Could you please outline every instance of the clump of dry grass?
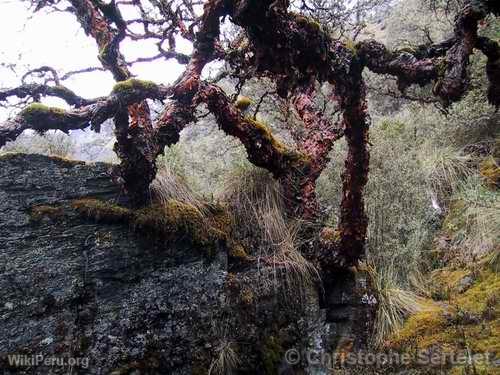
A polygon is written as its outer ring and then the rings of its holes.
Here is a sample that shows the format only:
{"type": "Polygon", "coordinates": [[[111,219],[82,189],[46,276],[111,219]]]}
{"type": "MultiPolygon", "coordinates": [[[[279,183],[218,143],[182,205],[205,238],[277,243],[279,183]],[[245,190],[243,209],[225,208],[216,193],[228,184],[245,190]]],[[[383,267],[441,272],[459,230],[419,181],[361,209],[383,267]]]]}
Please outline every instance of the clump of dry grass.
{"type": "Polygon", "coordinates": [[[437,146],[429,143],[423,146],[420,157],[427,184],[436,195],[441,202],[446,201],[451,194],[456,191],[462,182],[474,174],[474,157],[463,153],[460,149],[452,146],[437,146]]]}
{"type": "Polygon", "coordinates": [[[500,226],[500,192],[488,189],[482,182],[479,176],[474,176],[463,182],[455,194],[452,196],[453,200],[446,218],[443,223],[443,229],[447,232],[450,237],[452,245],[457,248],[466,260],[472,260],[483,257],[491,252],[498,251],[499,236],[498,229],[500,226]]]}
{"type": "Polygon", "coordinates": [[[265,264],[271,264],[274,268],[275,281],[279,279],[284,283],[286,293],[296,294],[306,286],[311,284],[318,276],[316,269],[303,257],[299,250],[301,240],[299,234],[300,224],[287,219],[283,203],[283,199],[280,186],[267,171],[257,168],[240,168],[231,174],[221,198],[228,206],[232,219],[233,233],[237,240],[244,244],[251,254],[265,264]]]}
{"type": "Polygon", "coordinates": [[[180,176],[174,170],[168,163],[163,163],[158,171],[157,175],[150,188],[152,192],[153,199],[162,205],[166,204],[171,200],[173,200],[187,204],[199,210],[200,214],[205,214],[206,212],[207,202],[190,188],[185,179],[180,176]]]}
{"type": "Polygon", "coordinates": [[[402,327],[407,317],[423,310],[429,308],[424,299],[413,292],[405,289],[400,286],[397,281],[397,277],[394,272],[393,268],[387,267],[380,271],[370,264],[364,266],[370,277],[377,296],[378,308],[375,323],[375,333],[372,339],[373,343],[376,347],[382,347],[388,338],[402,327]]]}
{"type": "Polygon", "coordinates": [[[235,347],[234,343],[228,340],[221,340],[215,349],[217,354],[210,366],[208,370],[208,375],[231,375],[237,368],[241,361],[235,347]]]}

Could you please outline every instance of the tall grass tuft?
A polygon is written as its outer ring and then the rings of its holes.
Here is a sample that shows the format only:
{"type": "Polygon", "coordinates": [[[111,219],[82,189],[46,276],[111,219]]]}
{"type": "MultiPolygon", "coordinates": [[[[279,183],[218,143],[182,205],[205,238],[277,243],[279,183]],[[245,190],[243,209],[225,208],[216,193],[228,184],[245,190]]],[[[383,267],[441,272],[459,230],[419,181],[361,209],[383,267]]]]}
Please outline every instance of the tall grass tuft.
{"type": "Polygon", "coordinates": [[[419,154],[422,161],[422,167],[425,175],[426,183],[430,191],[436,195],[440,202],[445,203],[448,197],[456,191],[462,182],[474,174],[474,168],[475,158],[471,155],[464,154],[460,149],[452,146],[438,146],[428,143],[422,147],[422,149],[419,154]]]}
{"type": "Polygon", "coordinates": [[[500,238],[500,233],[498,229],[500,226],[500,193],[496,190],[490,190],[483,182],[480,177],[476,175],[463,182],[453,196],[453,202],[449,213],[443,224],[444,229],[449,233],[452,245],[459,249],[464,259],[470,260],[480,258],[485,256],[492,252],[498,252],[498,246],[500,238]]]}
{"type": "Polygon", "coordinates": [[[230,341],[226,340],[222,340],[215,348],[216,356],[212,362],[208,370],[208,375],[229,375],[233,374],[241,362],[238,354],[235,349],[234,344],[230,341]]]}
{"type": "Polygon", "coordinates": [[[195,207],[202,214],[206,213],[207,202],[190,188],[187,181],[168,163],[164,162],[160,166],[155,179],[150,187],[152,194],[154,200],[161,204],[165,204],[170,200],[175,200],[195,207]]]}
{"type": "Polygon", "coordinates": [[[372,284],[377,294],[378,308],[375,323],[375,333],[372,339],[374,347],[382,347],[388,338],[402,327],[406,317],[421,311],[427,308],[424,299],[420,297],[413,292],[400,287],[397,276],[394,272],[394,267],[386,267],[379,271],[374,265],[366,265],[365,267],[372,281],[372,284]]]}
{"type": "Polygon", "coordinates": [[[282,281],[285,286],[285,292],[295,293],[314,282],[318,275],[317,270],[302,255],[299,250],[301,242],[299,234],[299,224],[288,219],[285,212],[281,190],[279,185],[268,172],[262,169],[253,167],[245,167],[234,170],[225,184],[225,189],[220,198],[227,204],[231,216],[234,236],[243,244],[250,254],[256,257],[260,262],[273,265],[275,281],[282,281]]]}

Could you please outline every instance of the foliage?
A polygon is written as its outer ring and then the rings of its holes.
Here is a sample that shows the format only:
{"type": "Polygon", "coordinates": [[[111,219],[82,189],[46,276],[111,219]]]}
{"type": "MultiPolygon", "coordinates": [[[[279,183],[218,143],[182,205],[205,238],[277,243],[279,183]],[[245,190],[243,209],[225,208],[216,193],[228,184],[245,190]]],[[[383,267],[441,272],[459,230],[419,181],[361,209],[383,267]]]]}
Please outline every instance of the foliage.
{"type": "Polygon", "coordinates": [[[46,155],[64,157],[71,157],[75,151],[75,142],[67,135],[59,131],[48,131],[42,135],[31,132],[25,132],[14,141],[8,143],[2,148],[1,152],[33,153],[46,155]]]}

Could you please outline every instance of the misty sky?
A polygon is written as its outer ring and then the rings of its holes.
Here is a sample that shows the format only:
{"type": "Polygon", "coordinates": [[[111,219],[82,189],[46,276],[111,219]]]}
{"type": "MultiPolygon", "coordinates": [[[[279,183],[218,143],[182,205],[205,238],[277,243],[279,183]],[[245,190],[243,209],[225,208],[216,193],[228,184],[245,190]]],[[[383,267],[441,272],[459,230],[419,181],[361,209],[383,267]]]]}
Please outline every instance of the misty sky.
{"type": "MultiPolygon", "coordinates": [[[[74,16],[68,13],[48,13],[44,11],[37,12],[34,16],[28,11],[27,4],[18,0],[0,0],[0,34],[2,38],[0,49],[0,89],[19,85],[21,76],[30,68],[34,68],[45,65],[49,65],[62,73],[91,66],[100,66],[97,56],[98,52],[94,40],[86,36],[74,16]],[[4,65],[16,63],[16,73],[4,65]]],[[[75,91],[78,95],[89,98],[106,95],[111,91],[114,82],[110,73],[104,72],[94,72],[75,76],[63,82],[66,86],[75,91]]],[[[173,60],[135,65],[130,70],[141,79],[149,79],[159,83],[172,83],[184,69],[173,60]]],[[[140,56],[151,56],[157,54],[157,49],[152,43],[144,42],[139,43],[125,40],[121,45],[121,50],[128,61],[132,60],[140,56]]],[[[190,53],[190,44],[178,40],[178,48],[181,52],[190,53]]],[[[48,104],[53,105],[64,106],[63,102],[58,99],[43,100],[48,104]]],[[[0,109],[0,120],[4,119],[9,115],[8,111],[0,109]]]]}

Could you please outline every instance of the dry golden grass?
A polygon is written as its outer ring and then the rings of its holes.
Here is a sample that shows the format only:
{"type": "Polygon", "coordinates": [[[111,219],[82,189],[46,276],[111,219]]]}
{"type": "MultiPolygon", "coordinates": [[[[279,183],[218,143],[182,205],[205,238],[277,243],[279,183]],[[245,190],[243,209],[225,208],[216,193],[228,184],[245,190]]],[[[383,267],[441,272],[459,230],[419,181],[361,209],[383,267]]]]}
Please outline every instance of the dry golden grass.
{"type": "Polygon", "coordinates": [[[216,349],[217,353],[217,357],[213,360],[210,366],[208,371],[208,375],[228,375],[232,374],[237,368],[240,363],[240,359],[231,342],[227,341],[222,341],[216,349]]]}
{"type": "Polygon", "coordinates": [[[197,208],[201,213],[205,213],[207,202],[194,192],[193,191],[182,177],[178,176],[168,164],[163,163],[161,168],[158,172],[156,177],[150,187],[154,200],[161,204],[164,204],[171,200],[175,200],[197,208]]]}
{"type": "Polygon", "coordinates": [[[288,220],[284,209],[282,195],[279,185],[268,172],[258,168],[238,169],[229,178],[221,198],[227,204],[232,217],[233,233],[238,241],[242,242],[251,254],[264,264],[273,266],[275,282],[280,281],[285,294],[297,295],[307,286],[311,285],[318,277],[318,272],[302,255],[299,250],[301,240],[299,235],[300,223],[288,220]]]}
{"type": "Polygon", "coordinates": [[[406,318],[412,315],[425,310],[429,308],[429,304],[421,297],[412,291],[405,289],[398,285],[397,278],[392,269],[388,267],[379,272],[373,265],[366,265],[364,266],[372,280],[372,284],[377,295],[378,307],[375,323],[375,333],[371,340],[376,347],[382,347],[388,338],[403,327],[406,318]]]}

